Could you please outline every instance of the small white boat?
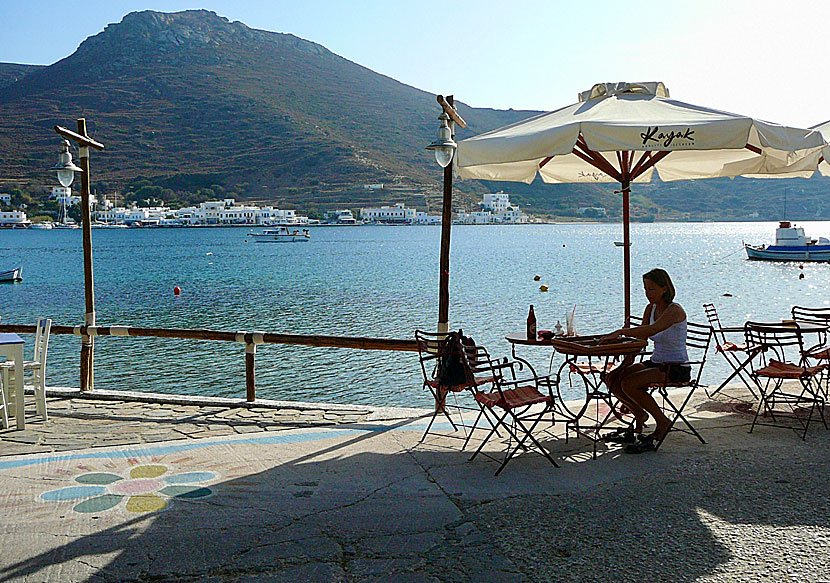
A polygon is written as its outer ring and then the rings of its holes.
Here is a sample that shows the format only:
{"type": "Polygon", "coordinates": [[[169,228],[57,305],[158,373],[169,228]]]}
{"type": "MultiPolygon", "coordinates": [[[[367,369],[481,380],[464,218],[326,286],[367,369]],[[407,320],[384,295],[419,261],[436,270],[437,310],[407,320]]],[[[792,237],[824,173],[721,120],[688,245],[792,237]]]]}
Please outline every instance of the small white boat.
{"type": "Polygon", "coordinates": [[[258,242],[301,242],[310,240],[310,235],[308,229],[298,229],[290,230],[287,228],[283,227],[278,229],[265,229],[260,233],[248,233],[258,242]]]}
{"type": "Polygon", "coordinates": [[[44,222],[40,223],[34,223],[29,227],[30,229],[41,230],[50,230],[54,227],[53,226],[51,222],[44,222]]]}
{"type": "Polygon", "coordinates": [[[22,266],[5,272],[0,272],[0,282],[16,282],[22,280],[22,266]]]}
{"type": "Polygon", "coordinates": [[[830,261],[830,240],[821,236],[818,240],[807,238],[802,227],[797,227],[788,221],[780,221],[776,233],[775,245],[757,245],[744,244],[749,259],[754,260],[787,261],[830,261]]]}

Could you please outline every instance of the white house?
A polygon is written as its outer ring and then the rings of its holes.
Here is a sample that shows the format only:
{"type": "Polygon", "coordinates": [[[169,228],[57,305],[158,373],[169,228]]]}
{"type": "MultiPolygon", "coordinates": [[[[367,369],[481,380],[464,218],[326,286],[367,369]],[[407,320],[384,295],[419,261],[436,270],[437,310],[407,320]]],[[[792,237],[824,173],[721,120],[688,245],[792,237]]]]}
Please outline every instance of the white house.
{"type": "Polygon", "coordinates": [[[498,192],[500,193],[484,194],[483,200],[480,204],[484,210],[489,210],[496,214],[504,213],[510,206],[509,195],[504,193],[503,191],[498,192]]]}
{"type": "Polygon", "coordinates": [[[406,208],[403,203],[397,203],[393,206],[389,206],[362,208],[360,210],[360,215],[361,219],[374,222],[397,223],[415,223],[417,218],[417,211],[413,208],[406,208]]]}
{"type": "Polygon", "coordinates": [[[25,212],[21,211],[0,211],[0,227],[12,227],[19,224],[22,225],[27,225],[29,222],[25,212]]]}
{"type": "Polygon", "coordinates": [[[10,194],[0,193],[0,203],[8,205],[11,204],[11,196],[10,194]]]}
{"type": "Polygon", "coordinates": [[[416,223],[422,225],[430,225],[441,224],[442,220],[442,215],[429,215],[428,213],[420,211],[416,213],[416,223]]]}

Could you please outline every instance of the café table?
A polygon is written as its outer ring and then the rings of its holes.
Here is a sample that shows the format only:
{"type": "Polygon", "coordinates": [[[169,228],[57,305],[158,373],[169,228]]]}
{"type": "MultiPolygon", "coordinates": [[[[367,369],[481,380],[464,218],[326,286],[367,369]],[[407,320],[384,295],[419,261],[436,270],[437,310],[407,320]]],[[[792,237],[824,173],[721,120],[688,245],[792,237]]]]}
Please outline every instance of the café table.
{"type": "Polygon", "coordinates": [[[561,375],[567,369],[570,373],[578,374],[585,388],[585,399],[580,401],[575,407],[562,398],[560,387],[561,383],[557,381],[557,411],[566,418],[566,437],[570,428],[593,441],[593,456],[596,457],[596,444],[599,438],[599,432],[610,419],[619,417],[616,400],[604,384],[604,372],[611,369],[615,360],[640,353],[647,345],[647,341],[634,338],[621,337],[612,343],[600,344],[600,340],[605,335],[598,335],[528,339],[525,334],[510,334],[505,337],[513,346],[514,358],[516,345],[550,347],[555,351],[551,358],[551,364],[556,353],[565,357],[557,372],[557,378],[561,381],[561,375]],[[600,407],[602,403],[608,405],[608,413],[600,420],[600,407]],[[586,419],[592,403],[595,404],[595,419],[586,419]]]}
{"type": "Polygon", "coordinates": [[[20,430],[25,429],[24,406],[24,389],[23,366],[24,360],[23,351],[24,341],[19,335],[12,333],[0,333],[0,356],[10,359],[14,362],[15,406],[15,414],[17,429],[20,430]]]}

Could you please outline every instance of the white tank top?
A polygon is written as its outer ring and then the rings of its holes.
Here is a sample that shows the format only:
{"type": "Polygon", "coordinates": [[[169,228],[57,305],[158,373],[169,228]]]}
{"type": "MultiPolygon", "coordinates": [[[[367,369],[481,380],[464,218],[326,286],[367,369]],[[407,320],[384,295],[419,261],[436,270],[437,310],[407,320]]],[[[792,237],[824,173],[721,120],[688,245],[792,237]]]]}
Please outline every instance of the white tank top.
{"type": "MultiPolygon", "coordinates": [[[[687,321],[685,320],[675,323],[668,328],[650,337],[654,344],[654,348],[651,360],[657,363],[673,363],[688,362],[688,357],[686,348],[687,330],[687,321]]],[[[656,308],[652,303],[650,315],[650,324],[655,323],[655,314],[656,308]]]]}

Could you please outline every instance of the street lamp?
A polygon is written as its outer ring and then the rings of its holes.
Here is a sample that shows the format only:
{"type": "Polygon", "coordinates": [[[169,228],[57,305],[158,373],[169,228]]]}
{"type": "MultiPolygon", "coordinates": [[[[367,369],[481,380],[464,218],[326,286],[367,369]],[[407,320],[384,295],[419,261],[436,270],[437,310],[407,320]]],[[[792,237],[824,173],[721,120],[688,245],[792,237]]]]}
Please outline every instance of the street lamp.
{"type": "Polygon", "coordinates": [[[437,139],[425,148],[434,152],[436,160],[444,170],[443,177],[443,201],[440,255],[439,296],[439,312],[437,328],[438,333],[448,332],[449,327],[449,284],[450,242],[452,219],[452,185],[453,173],[452,162],[457,145],[453,139],[453,132],[456,125],[463,128],[467,126],[455,109],[453,96],[444,97],[440,95],[436,97],[443,110],[439,117],[440,124],[437,139]]]}
{"type": "Polygon", "coordinates": [[[442,168],[446,168],[452,161],[457,146],[456,142],[452,139],[453,131],[449,124],[450,117],[443,111],[438,118],[441,123],[436,140],[426,147],[427,150],[433,151],[437,162],[442,168]]]}
{"type": "Polygon", "coordinates": [[[72,156],[70,150],[70,145],[67,139],[62,140],[58,163],[51,167],[51,170],[56,171],[58,180],[62,186],[69,187],[73,181],[75,172],[82,172],[81,168],[75,165],[72,161],[72,156]]]}

